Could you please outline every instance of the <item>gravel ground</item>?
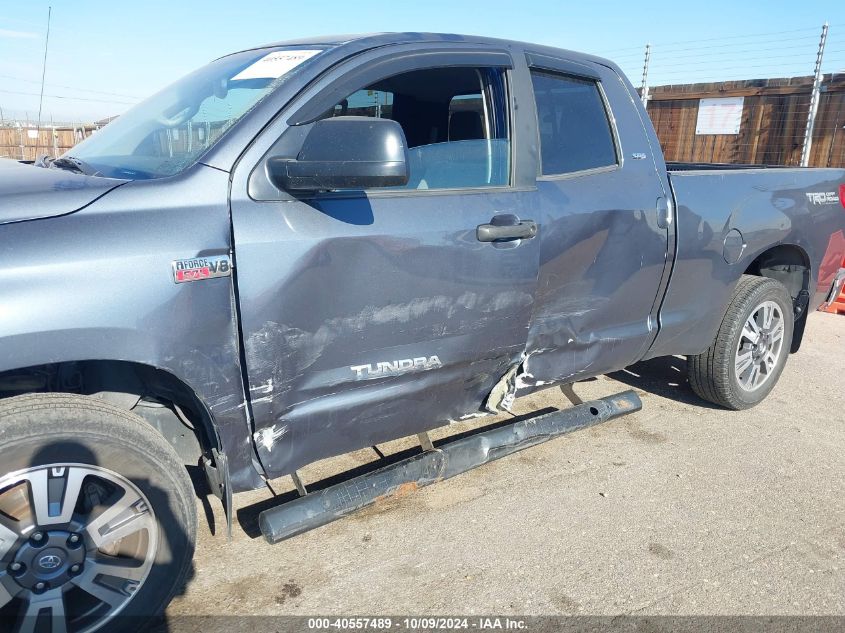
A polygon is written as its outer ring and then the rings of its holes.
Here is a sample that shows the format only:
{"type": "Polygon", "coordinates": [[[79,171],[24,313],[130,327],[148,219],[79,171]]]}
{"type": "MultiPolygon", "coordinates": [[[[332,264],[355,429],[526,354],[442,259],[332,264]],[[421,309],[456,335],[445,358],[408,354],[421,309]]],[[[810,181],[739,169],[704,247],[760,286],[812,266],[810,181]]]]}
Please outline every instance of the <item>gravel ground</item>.
{"type": "MultiPolygon", "coordinates": [[[[655,359],[609,376],[576,385],[584,400],[633,387],[642,396],[643,411],[546,443],[273,546],[255,535],[254,512],[243,510],[231,544],[225,538],[217,500],[211,499],[217,525],[202,525],[192,581],[168,609],[168,614],[367,615],[390,614],[511,614],[786,615],[809,614],[845,615],[845,316],[812,314],[801,353],[791,357],[778,386],[764,403],[750,411],[732,412],[712,407],[690,392],[682,358],[655,359]]],[[[303,478],[313,482],[376,460],[370,449],[307,467],[303,478]]],[[[516,401],[516,414],[568,404],[558,389],[549,389],[516,401]]],[[[239,509],[269,498],[268,490],[236,496],[239,509]]],[[[462,423],[432,434],[436,439],[473,427],[462,423]]],[[[396,442],[378,447],[387,454],[412,447],[412,443],[396,442]]],[[[278,494],[293,490],[289,478],[271,482],[278,494]]]]}

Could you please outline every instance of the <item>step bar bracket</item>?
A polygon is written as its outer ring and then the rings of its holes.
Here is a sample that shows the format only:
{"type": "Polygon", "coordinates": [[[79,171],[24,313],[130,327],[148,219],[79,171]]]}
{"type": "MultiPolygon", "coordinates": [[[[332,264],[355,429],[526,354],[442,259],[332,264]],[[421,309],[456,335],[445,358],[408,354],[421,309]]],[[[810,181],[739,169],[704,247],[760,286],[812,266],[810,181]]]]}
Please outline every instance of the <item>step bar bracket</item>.
{"type": "Polygon", "coordinates": [[[566,434],[583,429],[638,411],[642,408],[641,400],[632,389],[614,395],[580,404],[571,408],[522,419],[450,441],[445,441],[430,449],[424,441],[424,452],[374,471],[308,494],[263,511],[259,516],[260,529],[266,540],[273,544],[326,524],[387,498],[403,496],[417,489],[457,475],[487,463],[566,434]]]}

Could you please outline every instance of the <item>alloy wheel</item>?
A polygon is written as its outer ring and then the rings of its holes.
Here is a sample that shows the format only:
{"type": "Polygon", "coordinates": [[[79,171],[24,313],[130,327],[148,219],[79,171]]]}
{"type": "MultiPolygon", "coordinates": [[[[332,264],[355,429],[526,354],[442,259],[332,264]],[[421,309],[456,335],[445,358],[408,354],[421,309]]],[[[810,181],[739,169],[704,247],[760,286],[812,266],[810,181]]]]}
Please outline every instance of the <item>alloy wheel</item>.
{"type": "Polygon", "coordinates": [[[765,301],[753,310],[744,324],[736,351],[734,366],[736,378],[741,388],[747,391],[755,391],[765,384],[775,371],[782,353],[785,327],[784,317],[780,305],[773,301],[765,301]]]}
{"type": "Polygon", "coordinates": [[[99,630],[126,607],[146,580],[155,561],[158,545],[158,533],[155,515],[146,497],[131,481],[107,469],[85,464],[50,464],[14,472],[0,478],[0,617],[13,623],[12,633],[31,633],[44,630],[53,633],[88,633],[99,630]]]}

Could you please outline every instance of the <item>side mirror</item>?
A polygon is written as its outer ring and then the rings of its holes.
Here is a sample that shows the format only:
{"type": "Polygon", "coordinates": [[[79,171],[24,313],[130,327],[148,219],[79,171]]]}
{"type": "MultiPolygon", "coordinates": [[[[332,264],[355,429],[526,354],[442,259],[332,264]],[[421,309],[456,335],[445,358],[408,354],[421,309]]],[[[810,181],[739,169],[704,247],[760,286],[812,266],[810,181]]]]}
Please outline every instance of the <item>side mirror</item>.
{"type": "Polygon", "coordinates": [[[365,117],[343,116],[317,121],[308,134],[296,159],[277,157],[270,158],[267,163],[268,174],[273,182],[282,189],[297,191],[313,191],[343,189],[363,189],[406,185],[409,179],[407,143],[400,125],[392,120],[365,117]]]}

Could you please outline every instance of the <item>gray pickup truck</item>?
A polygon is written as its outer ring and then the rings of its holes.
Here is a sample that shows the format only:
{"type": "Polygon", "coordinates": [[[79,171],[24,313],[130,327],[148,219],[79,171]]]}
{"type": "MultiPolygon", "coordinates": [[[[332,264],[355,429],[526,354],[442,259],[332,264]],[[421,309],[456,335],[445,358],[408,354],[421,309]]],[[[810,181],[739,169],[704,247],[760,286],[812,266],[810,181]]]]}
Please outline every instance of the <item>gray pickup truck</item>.
{"type": "Polygon", "coordinates": [[[112,631],[140,626],[140,617],[161,612],[191,567],[196,525],[193,473],[221,499],[231,527],[232,494],[291,475],[301,496],[260,513],[260,528],[271,543],[292,536],[396,492],[442,479],[544,440],[640,408],[634,391],[580,404],[570,385],[656,356],[685,355],[691,387],[701,398],[733,410],[751,407],[767,396],[800,343],[807,315],[842,288],[845,170],[665,164],[649,118],[634,89],[615,64],[603,59],[548,47],[476,37],[407,33],[303,40],[251,49],[220,58],[147,99],[58,159],[0,166],[0,619],[13,631],[112,631]],[[575,406],[434,445],[426,432],[453,421],[508,409],[514,398],[551,385],[562,385],[575,406]],[[297,470],[318,460],[418,434],[420,452],[340,483],[309,488],[297,470]]]}

